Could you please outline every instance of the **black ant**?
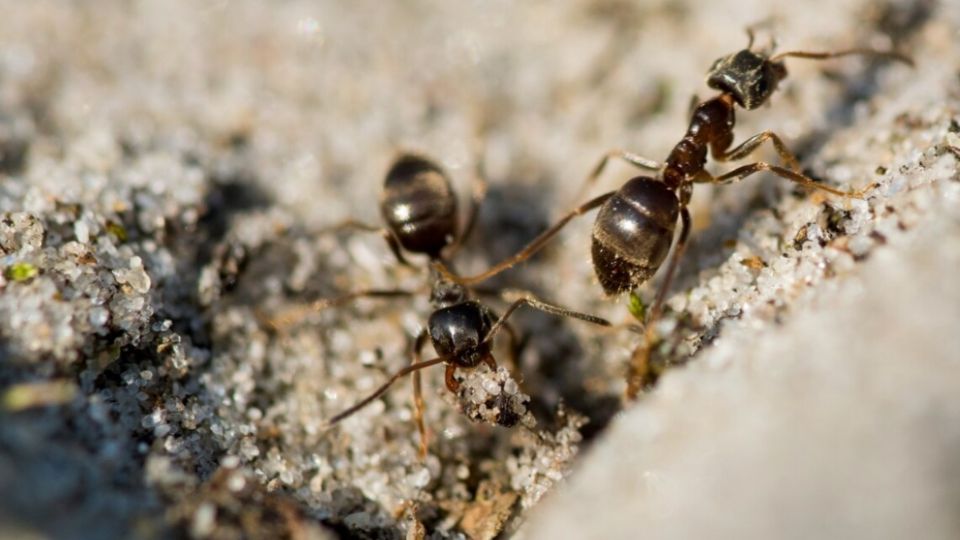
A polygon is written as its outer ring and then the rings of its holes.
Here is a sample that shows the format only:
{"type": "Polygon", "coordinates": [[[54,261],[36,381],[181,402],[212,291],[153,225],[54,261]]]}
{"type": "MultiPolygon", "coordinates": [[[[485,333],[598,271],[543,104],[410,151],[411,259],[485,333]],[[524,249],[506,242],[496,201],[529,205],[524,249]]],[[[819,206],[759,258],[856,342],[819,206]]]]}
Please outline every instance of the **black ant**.
{"type": "MultiPolygon", "coordinates": [[[[543,301],[530,292],[517,290],[475,291],[446,278],[431,265],[429,292],[433,309],[426,328],[414,340],[411,364],[390,376],[386,382],[364,399],[329,419],[329,427],[353,414],[383,395],[395,381],[413,373],[415,420],[420,436],[420,455],[426,455],[426,432],[423,420],[423,403],[419,370],[442,363],[446,365],[445,384],[449,391],[457,393],[460,384],[454,373],[459,369],[473,369],[484,363],[496,372],[497,364],[492,353],[493,338],[501,328],[506,328],[511,338],[511,353],[515,347],[516,336],[506,321],[515,310],[526,305],[554,315],[574,318],[602,326],[611,326],[605,319],[571,310],[543,301]],[[501,316],[473,297],[474,293],[496,294],[511,303],[501,316]],[[429,337],[438,356],[422,362],[419,356],[429,337]]],[[[458,230],[457,200],[448,176],[439,166],[424,157],[412,154],[401,154],[393,163],[386,175],[379,207],[386,224],[384,229],[353,221],[345,222],[334,228],[350,228],[382,233],[399,262],[409,264],[402,252],[424,255],[438,266],[448,268],[447,263],[461,246],[473,228],[486,187],[482,174],[476,174],[471,208],[462,232],[458,230]]],[[[367,289],[351,292],[336,298],[320,300],[308,306],[305,310],[318,310],[342,304],[361,297],[409,297],[427,290],[367,289]]],[[[510,411],[502,411],[496,422],[509,426],[520,419],[510,411]]],[[[281,326],[298,316],[299,310],[276,319],[272,325],[281,326]]]]}
{"type": "Polygon", "coordinates": [[[611,158],[619,158],[639,168],[658,172],[657,177],[640,176],[630,179],[619,189],[593,198],[573,209],[517,253],[479,274],[465,278],[454,276],[437,264],[438,270],[452,280],[464,285],[476,284],[518,264],[535,254],[572,219],[596,208],[600,208],[593,227],[591,252],[594,271],[606,295],[615,296],[630,291],[632,299],[639,299],[633,291],[656,273],[670,251],[679,217],[680,231],[663,280],[645,320],[646,341],[634,354],[627,380],[627,396],[632,399],[644,388],[652,384],[658,375],[649,364],[650,345],[654,342],[654,323],[658,318],[688,238],[691,222],[688,206],[695,183],[727,184],[762,171],[768,171],[803,186],[846,197],[863,198],[868,189],[845,191],[819,183],[802,173],[798,160],[775,133],[765,130],[732,148],[736,106],[751,110],[767,102],[787,73],[784,60],[791,57],[819,60],[851,55],[874,55],[912,64],[911,59],[896,52],[859,48],[828,52],[793,51],[778,53],[753,49],[754,32],[748,28],[748,48],[716,60],[707,75],[707,85],[721,93],[691,107],[691,119],[685,134],[662,163],[618,149],[605,154],[586,180],[583,192],[598,178],[611,158]],[[769,139],[786,167],[759,161],[741,166],[716,176],[705,170],[708,150],[713,159],[722,162],[743,159],[769,139]]]}

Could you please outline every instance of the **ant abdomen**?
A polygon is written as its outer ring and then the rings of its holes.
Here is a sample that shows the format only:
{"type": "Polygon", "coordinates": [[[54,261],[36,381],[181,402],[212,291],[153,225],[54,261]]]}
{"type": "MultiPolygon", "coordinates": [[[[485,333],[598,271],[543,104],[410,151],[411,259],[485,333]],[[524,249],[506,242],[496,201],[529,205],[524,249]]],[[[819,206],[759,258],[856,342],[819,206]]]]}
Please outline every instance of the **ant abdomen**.
{"type": "Polygon", "coordinates": [[[469,300],[451,306],[438,309],[431,314],[428,323],[428,332],[437,354],[449,358],[449,362],[461,368],[473,368],[490,355],[490,344],[486,339],[492,327],[495,317],[489,309],[477,301],[469,300]]]}
{"type": "Polygon", "coordinates": [[[427,159],[411,154],[405,154],[396,159],[386,176],[380,206],[383,217],[391,231],[404,249],[410,252],[424,254],[436,259],[444,248],[455,240],[457,233],[457,202],[448,177],[440,167],[427,159]]]}
{"type": "Polygon", "coordinates": [[[598,213],[593,230],[591,251],[594,269],[604,291],[609,297],[632,290],[653,276],[669,252],[679,212],[679,202],[674,192],[668,188],[664,182],[648,177],[637,177],[630,180],[603,204],[598,213]]]}

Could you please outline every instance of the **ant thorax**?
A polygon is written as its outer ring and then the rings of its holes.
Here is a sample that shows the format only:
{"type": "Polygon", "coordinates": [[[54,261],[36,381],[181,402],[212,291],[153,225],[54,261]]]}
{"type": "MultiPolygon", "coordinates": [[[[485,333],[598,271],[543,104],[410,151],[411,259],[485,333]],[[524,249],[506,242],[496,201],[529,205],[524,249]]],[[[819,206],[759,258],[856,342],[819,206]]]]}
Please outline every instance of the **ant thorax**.
{"type": "Polygon", "coordinates": [[[432,279],[433,283],[431,289],[430,297],[431,305],[436,309],[444,308],[461,303],[467,300],[469,296],[467,289],[463,286],[443,278],[436,272],[432,272],[432,279]]]}

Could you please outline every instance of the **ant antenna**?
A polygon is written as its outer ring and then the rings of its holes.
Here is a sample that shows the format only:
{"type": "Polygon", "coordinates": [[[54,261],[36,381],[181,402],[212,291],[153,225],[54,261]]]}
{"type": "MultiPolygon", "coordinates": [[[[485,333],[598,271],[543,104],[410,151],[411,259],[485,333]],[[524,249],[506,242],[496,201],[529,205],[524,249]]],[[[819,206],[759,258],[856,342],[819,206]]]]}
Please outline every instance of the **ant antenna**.
{"type": "Polygon", "coordinates": [[[770,57],[768,61],[776,62],[788,57],[821,60],[845,56],[856,55],[875,56],[901,62],[913,68],[915,62],[909,57],[895,50],[880,50],[869,48],[852,48],[843,50],[827,52],[807,51],[788,51],[777,54],[770,57]]]}
{"type": "Polygon", "coordinates": [[[404,367],[392,375],[389,379],[370,395],[351,407],[331,418],[327,423],[328,428],[336,424],[355,413],[383,395],[389,388],[394,383],[401,378],[415,371],[445,362],[449,358],[445,356],[441,356],[425,361],[404,367]]]}
{"type": "Polygon", "coordinates": [[[578,312],[540,300],[527,291],[506,289],[501,292],[504,299],[511,297],[517,297],[491,327],[482,343],[491,342],[501,327],[508,328],[506,321],[515,311],[524,305],[528,305],[543,312],[559,316],[577,319],[600,326],[609,327],[613,325],[607,320],[590,314],[578,312]]]}
{"type": "MultiPolygon", "coordinates": [[[[748,44],[746,48],[747,50],[751,50],[755,41],[755,35],[756,31],[762,28],[770,27],[774,24],[776,17],[772,15],[746,26],[745,31],[748,37],[748,44]]],[[[776,48],[776,39],[771,34],[770,52],[776,48]]]]}

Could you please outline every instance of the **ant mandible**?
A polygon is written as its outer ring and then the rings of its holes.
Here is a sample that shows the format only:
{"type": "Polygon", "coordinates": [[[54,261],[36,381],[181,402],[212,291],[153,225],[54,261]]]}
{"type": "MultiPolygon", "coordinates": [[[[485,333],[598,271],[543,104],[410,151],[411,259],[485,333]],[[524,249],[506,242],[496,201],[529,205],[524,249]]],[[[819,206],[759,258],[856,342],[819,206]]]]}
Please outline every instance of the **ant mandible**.
{"type": "Polygon", "coordinates": [[[616,150],[606,153],[585,181],[582,193],[598,178],[610,159],[619,158],[639,168],[658,172],[657,177],[635,176],[618,189],[593,198],[569,212],[518,252],[482,273],[468,277],[457,277],[437,263],[436,268],[449,279],[465,286],[481,282],[531,257],[574,218],[599,207],[592,233],[591,255],[594,271],[605,294],[610,297],[633,291],[656,273],[670,251],[679,217],[680,231],[663,279],[645,321],[645,341],[634,353],[627,379],[627,397],[633,399],[659,375],[649,364],[649,352],[655,338],[654,327],[687,242],[692,219],[688,209],[694,183],[728,184],[762,171],[768,171],[805,187],[844,197],[863,198],[868,189],[845,191],[819,183],[802,173],[798,160],[774,132],[764,131],[733,147],[736,106],[752,111],[767,102],[787,73],[784,60],[788,58],[825,59],[854,55],[870,55],[884,57],[912,65],[911,59],[897,52],[858,48],[829,52],[793,51],[778,53],[753,49],[754,31],[748,27],[749,44],[744,49],[716,60],[707,74],[707,84],[720,94],[692,107],[691,119],[685,134],[662,163],[626,151],[616,150]],[[715,176],[705,170],[708,152],[718,162],[738,160],[746,157],[769,139],[786,167],[759,161],[744,165],[715,176]]]}
{"type": "MultiPolygon", "coordinates": [[[[433,311],[429,317],[426,329],[420,331],[413,344],[411,364],[397,371],[370,395],[330,419],[326,425],[332,426],[368,405],[385,393],[395,381],[413,373],[415,420],[420,436],[420,455],[425,456],[427,449],[426,429],[423,420],[424,407],[419,370],[442,363],[446,365],[445,384],[449,391],[456,393],[460,387],[454,373],[459,369],[472,369],[484,363],[496,372],[497,365],[492,352],[493,339],[500,329],[506,328],[511,339],[511,353],[515,345],[515,335],[506,320],[523,304],[554,315],[574,318],[602,326],[611,326],[605,319],[552,304],[538,298],[531,292],[518,290],[476,291],[447,278],[433,266],[442,266],[450,276],[449,262],[473,228],[486,187],[482,172],[475,175],[471,207],[463,230],[459,230],[456,196],[446,172],[428,158],[406,152],[396,158],[386,174],[379,207],[386,226],[382,228],[350,220],[335,227],[381,233],[399,262],[409,265],[402,251],[426,256],[431,263],[428,288],[417,290],[393,289],[366,289],[354,291],[335,298],[319,300],[306,307],[290,312],[272,322],[275,327],[282,327],[306,311],[322,310],[364,297],[394,298],[411,296],[429,291],[433,311]],[[475,298],[475,293],[496,294],[511,303],[501,316],[475,298]],[[429,337],[437,354],[435,358],[421,361],[421,352],[429,337]]],[[[518,419],[508,412],[497,417],[497,423],[508,426],[518,419]]]]}

